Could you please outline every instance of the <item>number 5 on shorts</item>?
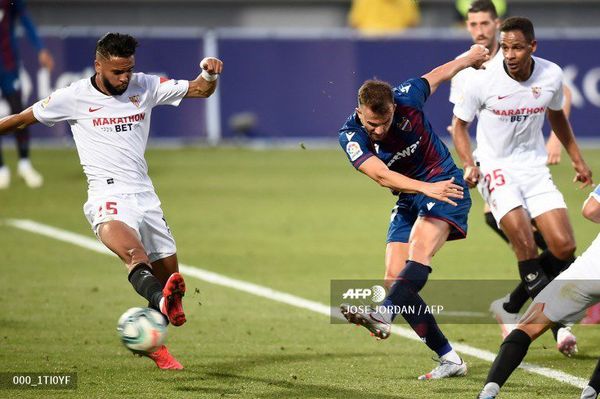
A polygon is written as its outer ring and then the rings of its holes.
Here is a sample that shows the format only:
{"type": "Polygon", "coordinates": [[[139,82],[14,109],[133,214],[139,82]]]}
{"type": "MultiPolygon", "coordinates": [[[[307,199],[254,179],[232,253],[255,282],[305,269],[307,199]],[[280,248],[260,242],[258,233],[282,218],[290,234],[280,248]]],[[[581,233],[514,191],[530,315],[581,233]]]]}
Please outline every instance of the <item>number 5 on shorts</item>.
{"type": "MultiPolygon", "coordinates": [[[[105,214],[108,215],[114,215],[118,214],[118,212],[117,207],[116,209],[117,203],[115,202],[106,202],[104,208],[105,214]]],[[[103,217],[103,208],[101,205],[98,210],[98,217],[103,217]]]]}

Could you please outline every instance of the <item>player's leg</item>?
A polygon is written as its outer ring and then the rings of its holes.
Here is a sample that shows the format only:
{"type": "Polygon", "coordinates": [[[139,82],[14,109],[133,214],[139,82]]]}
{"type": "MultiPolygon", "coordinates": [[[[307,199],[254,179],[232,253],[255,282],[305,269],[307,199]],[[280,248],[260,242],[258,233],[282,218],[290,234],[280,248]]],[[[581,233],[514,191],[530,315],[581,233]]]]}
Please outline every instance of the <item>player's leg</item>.
{"type": "Polygon", "coordinates": [[[598,397],[598,393],[600,393],[600,359],[599,359],[590,379],[587,385],[582,392],[580,399],[595,399],[598,397]]]}
{"type": "Polygon", "coordinates": [[[153,270],[153,274],[156,276],[163,286],[165,285],[169,277],[174,273],[179,271],[177,256],[178,255],[174,254],[164,258],[158,259],[151,262],[153,270]]]}
{"type": "Polygon", "coordinates": [[[398,277],[400,273],[406,265],[406,262],[408,258],[409,244],[405,242],[390,242],[386,244],[385,263],[385,270],[384,285],[387,291],[389,290],[398,277]]]}
{"type": "Polygon", "coordinates": [[[530,219],[528,214],[521,205],[511,210],[500,219],[500,224],[503,230],[509,239],[514,252],[517,258],[520,277],[530,297],[535,297],[550,281],[548,277],[542,268],[539,260],[530,219]]]}
{"type": "MultiPolygon", "coordinates": [[[[445,220],[429,217],[419,217],[413,227],[409,241],[409,254],[406,266],[400,274],[398,282],[393,286],[384,305],[388,302],[395,305],[408,305],[407,309],[427,309],[427,304],[418,293],[424,286],[432,269],[430,265],[433,257],[445,243],[450,233],[450,225],[445,220]]],[[[409,312],[402,315],[429,348],[433,350],[440,358],[440,365],[430,372],[419,377],[419,379],[433,379],[466,375],[467,367],[460,357],[454,350],[440,329],[432,313],[428,312],[424,314],[409,312]]]]}
{"type": "Polygon", "coordinates": [[[496,216],[501,218],[500,223],[507,236],[518,261],[519,273],[522,280],[515,289],[509,294],[492,302],[490,306],[490,310],[500,325],[503,340],[515,328],[519,319],[519,312],[521,308],[529,298],[533,297],[551,281],[545,273],[538,257],[531,221],[528,214],[522,206],[517,206],[509,210],[505,209],[505,214],[500,213],[496,216]]]}
{"type": "MultiPolygon", "coordinates": [[[[21,177],[30,188],[37,188],[43,185],[43,178],[33,167],[29,159],[30,153],[30,134],[28,128],[26,128],[15,132],[15,136],[17,144],[17,149],[19,158],[17,170],[17,174],[21,177]]],[[[12,114],[20,113],[23,109],[20,91],[15,91],[5,96],[6,99],[9,104],[12,114]]]]}
{"type": "Polygon", "coordinates": [[[525,356],[532,341],[538,337],[552,325],[552,321],[543,313],[544,304],[540,303],[534,303],[527,311],[523,317],[521,322],[504,340],[488,374],[485,385],[478,398],[485,399],[492,399],[497,396],[501,388],[513,372],[520,364],[525,356]]]}
{"type": "Polygon", "coordinates": [[[139,228],[143,245],[147,252],[155,275],[163,286],[163,294],[165,299],[162,304],[160,311],[167,315],[171,323],[176,326],[184,324],[186,320],[183,309],[182,300],[186,289],[183,277],[179,272],[175,241],[167,224],[157,195],[153,192],[136,193],[137,202],[143,210],[144,216],[139,228]]]}
{"type": "MultiPolygon", "coordinates": [[[[535,216],[534,219],[538,229],[545,238],[548,247],[540,256],[540,263],[550,279],[554,278],[570,265],[575,259],[574,255],[576,246],[572,227],[567,212],[566,208],[557,207],[564,204],[561,194],[557,193],[558,199],[554,199],[551,194],[547,201],[550,204],[556,204],[557,208],[549,210],[535,216]]],[[[574,354],[565,349],[572,348],[576,349],[576,345],[571,344],[577,340],[569,328],[561,324],[558,324],[551,329],[557,344],[558,351],[568,356],[574,354]]],[[[539,202],[544,201],[543,198],[539,200],[533,200],[532,208],[536,210],[539,202]]]]}
{"type": "MultiPolygon", "coordinates": [[[[387,235],[387,242],[385,258],[385,263],[386,269],[384,279],[384,283],[388,292],[393,283],[397,280],[399,273],[404,269],[408,255],[408,242],[412,227],[417,217],[415,213],[411,211],[412,207],[412,200],[408,200],[399,199],[391,214],[390,223],[387,235]]],[[[391,322],[389,314],[381,314],[375,311],[367,312],[362,312],[354,311],[350,305],[341,303],[340,307],[342,315],[351,323],[363,326],[369,330],[371,334],[379,339],[385,339],[389,337],[391,330],[391,322]]]]}
{"type": "Polygon", "coordinates": [[[99,224],[96,230],[98,236],[104,245],[118,256],[124,263],[128,271],[128,279],[136,291],[142,296],[147,299],[153,308],[159,309],[162,298],[162,286],[159,280],[154,276],[149,258],[138,236],[138,232],[124,222],[117,220],[114,220],[99,224]]]}
{"type": "Polygon", "coordinates": [[[558,208],[543,213],[535,217],[534,219],[539,230],[543,236],[548,246],[546,257],[547,257],[547,263],[551,269],[552,275],[557,275],[569,266],[574,260],[574,255],[576,247],[573,230],[566,209],[564,208],[558,208]]]}
{"type": "MultiPolygon", "coordinates": [[[[495,315],[502,329],[502,336],[504,339],[517,324],[513,322],[513,318],[516,323],[517,316],[519,311],[528,300],[529,296],[522,281],[506,296],[498,299],[490,304],[490,309],[495,315]]],[[[510,244],[508,239],[497,223],[487,203],[484,204],[484,217],[486,224],[508,244],[510,244]]],[[[536,231],[534,235],[537,243],[537,236],[542,236],[536,231]]]]}
{"type": "Polygon", "coordinates": [[[182,299],[185,294],[186,288],[184,279],[178,271],[178,263],[176,253],[167,257],[156,260],[151,263],[154,274],[161,283],[163,288],[162,292],[165,299],[162,303],[162,307],[159,310],[164,314],[168,316],[170,322],[177,326],[184,324],[186,320],[182,303],[182,299]]]}
{"type": "Polygon", "coordinates": [[[487,226],[492,230],[503,240],[508,244],[509,243],[508,239],[504,233],[500,228],[497,223],[490,209],[489,205],[485,202],[483,211],[484,213],[484,219],[487,226]]]}
{"type": "MultiPolygon", "coordinates": [[[[170,291],[165,293],[169,283],[163,289],[163,285],[153,273],[153,269],[150,261],[136,231],[122,221],[113,220],[99,225],[97,229],[98,236],[104,245],[120,257],[125,264],[129,272],[129,281],[137,292],[148,300],[150,307],[160,310],[172,322],[180,322],[180,319],[172,319],[165,305],[169,302],[170,291]]],[[[164,344],[159,349],[146,355],[153,360],[160,369],[169,370],[179,370],[184,368],[169,352],[164,344]]],[[[176,273],[171,276],[179,275],[176,273]]]]}

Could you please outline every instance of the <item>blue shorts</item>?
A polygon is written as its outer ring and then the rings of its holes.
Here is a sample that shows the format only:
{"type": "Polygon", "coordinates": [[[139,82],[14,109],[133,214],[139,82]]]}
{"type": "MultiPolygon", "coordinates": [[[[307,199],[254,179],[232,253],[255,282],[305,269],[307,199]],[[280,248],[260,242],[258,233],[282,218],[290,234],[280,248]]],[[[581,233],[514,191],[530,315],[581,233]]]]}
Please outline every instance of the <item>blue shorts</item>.
{"type": "Polygon", "coordinates": [[[2,93],[2,96],[7,96],[15,92],[20,89],[19,74],[18,70],[13,71],[0,71],[0,89],[2,93]]]}
{"type": "MultiPolygon", "coordinates": [[[[471,205],[471,200],[468,188],[462,177],[462,172],[454,174],[456,184],[461,184],[464,188],[464,199],[453,199],[457,206],[433,199],[422,194],[400,194],[399,198],[392,212],[390,224],[387,236],[387,243],[394,242],[408,243],[412,228],[418,217],[427,217],[434,218],[446,221],[451,227],[448,240],[462,239],[466,237],[468,227],[467,223],[468,215],[471,205]]],[[[430,182],[446,180],[453,176],[438,176],[430,182]]]]}

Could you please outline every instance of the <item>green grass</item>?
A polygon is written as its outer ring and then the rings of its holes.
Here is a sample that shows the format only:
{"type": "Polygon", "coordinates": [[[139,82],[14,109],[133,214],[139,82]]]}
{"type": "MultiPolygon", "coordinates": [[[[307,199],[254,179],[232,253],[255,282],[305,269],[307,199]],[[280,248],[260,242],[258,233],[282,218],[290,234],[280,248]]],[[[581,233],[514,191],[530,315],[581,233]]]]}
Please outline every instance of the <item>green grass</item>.
{"type": "MultiPolygon", "coordinates": [[[[414,377],[432,368],[431,353],[423,344],[396,336],[385,342],[376,342],[363,330],[344,325],[331,325],[327,317],[230,289],[187,278],[186,326],[170,329],[169,346],[186,368],[183,372],[160,372],[150,360],[133,357],[119,342],[115,332],[116,320],[126,308],[145,304],[127,282],[125,270],[118,259],[0,224],[0,248],[4,273],[0,282],[0,358],[1,372],[78,372],[78,389],[70,391],[34,390],[0,390],[0,397],[63,398],[67,397],[248,398],[473,398],[491,366],[486,362],[466,356],[471,371],[467,378],[422,383],[414,377]]],[[[213,149],[149,150],[149,169],[178,245],[179,261],[328,304],[331,279],[376,279],[382,277],[386,227],[395,197],[352,169],[342,151],[213,149]]],[[[74,150],[35,150],[33,163],[45,174],[45,187],[32,191],[16,180],[10,189],[0,192],[0,219],[26,218],[93,237],[81,210],[86,198],[85,181],[74,150]]],[[[515,260],[509,249],[482,223],[480,197],[475,192],[468,239],[449,243],[434,259],[433,279],[506,279],[516,277],[515,260]]],[[[533,344],[526,360],[588,379],[600,352],[600,330],[594,327],[575,326],[574,330],[580,341],[580,354],[574,359],[565,359],[554,349],[551,337],[545,336],[533,344]]],[[[503,398],[577,398],[578,388],[517,370],[503,391],[503,398]]],[[[551,170],[567,201],[580,252],[597,235],[598,227],[580,217],[579,209],[589,190],[576,190],[568,160],[551,170]]],[[[500,340],[497,325],[442,325],[448,338],[496,353],[500,340]]],[[[600,151],[584,152],[593,171],[600,172],[600,151]]]]}

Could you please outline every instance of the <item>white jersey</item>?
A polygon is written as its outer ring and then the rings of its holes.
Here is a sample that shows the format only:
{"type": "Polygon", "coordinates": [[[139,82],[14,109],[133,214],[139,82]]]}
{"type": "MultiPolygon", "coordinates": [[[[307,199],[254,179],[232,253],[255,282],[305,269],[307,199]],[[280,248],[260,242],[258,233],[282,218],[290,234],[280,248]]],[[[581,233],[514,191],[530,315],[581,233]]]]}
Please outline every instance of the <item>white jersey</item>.
{"type": "Polygon", "coordinates": [[[157,105],[167,104],[177,106],[188,91],[189,82],[185,80],[169,80],[156,76],[139,73],[133,73],[127,89],[122,95],[111,96],[104,94],[94,87],[90,78],[78,81],[65,88],[53,92],[49,97],[34,104],[33,112],[36,119],[49,127],[60,121],[68,121],[75,141],[81,164],[87,177],[89,195],[119,193],[136,193],[155,190],[148,175],[148,169],[144,154],[149,133],[152,108],[157,105]]]}
{"type": "MultiPolygon", "coordinates": [[[[474,67],[469,67],[462,70],[453,77],[451,81],[449,100],[452,104],[456,104],[463,96],[464,87],[472,80],[472,75],[477,71],[474,67]]],[[[483,64],[484,68],[488,68],[492,65],[497,64],[501,64],[504,58],[501,49],[495,55],[495,56],[483,64]]],[[[466,52],[455,58],[457,59],[466,56],[467,52],[466,52]]]]}
{"type": "Polygon", "coordinates": [[[503,63],[493,63],[485,70],[475,71],[464,86],[463,97],[455,104],[454,115],[463,121],[470,122],[478,115],[477,134],[476,132],[477,148],[474,153],[476,160],[495,162],[520,168],[544,166],[547,158],[542,131],[546,110],[560,110],[563,102],[563,79],[561,67],[551,62],[534,56],[534,71],[527,81],[519,82],[511,78],[505,70],[503,63]]]}

